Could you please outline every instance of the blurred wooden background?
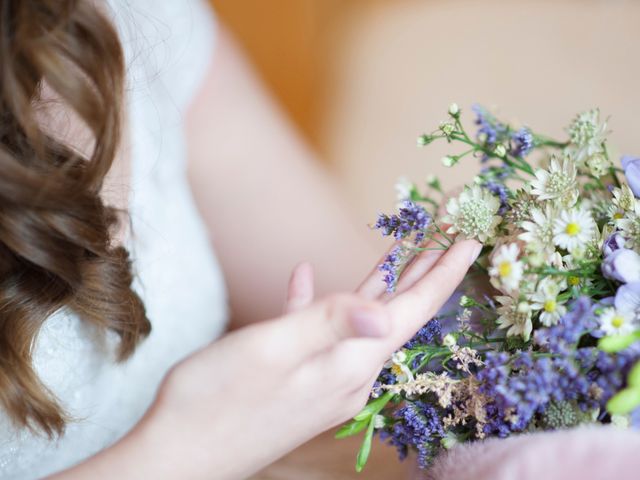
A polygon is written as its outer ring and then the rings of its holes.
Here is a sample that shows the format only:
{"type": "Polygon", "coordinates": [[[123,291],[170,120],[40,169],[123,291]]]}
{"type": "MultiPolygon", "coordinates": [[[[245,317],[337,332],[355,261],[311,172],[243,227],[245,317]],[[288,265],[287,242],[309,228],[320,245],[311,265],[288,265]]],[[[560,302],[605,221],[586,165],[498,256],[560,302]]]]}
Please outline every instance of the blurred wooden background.
{"type": "MultiPolygon", "coordinates": [[[[599,106],[604,116],[611,116],[612,139],[620,153],[640,153],[639,95],[640,57],[636,53],[640,44],[640,2],[633,0],[212,0],[221,19],[235,32],[264,79],[302,131],[336,173],[364,225],[394,202],[393,182],[401,174],[420,182],[429,173],[439,174],[448,189],[471,178],[477,165],[447,171],[438,160],[449,151],[446,145],[434,145],[423,151],[415,147],[416,135],[434,128],[446,117],[447,106],[453,100],[466,109],[474,102],[499,107],[505,119],[520,121],[552,135],[563,136],[563,129],[577,112],[599,106]]],[[[338,479],[357,478],[352,469],[355,443],[335,443],[326,435],[261,474],[264,479],[338,479]]],[[[390,449],[376,448],[373,464],[360,479],[402,478],[402,467],[397,466],[390,449]]]]}

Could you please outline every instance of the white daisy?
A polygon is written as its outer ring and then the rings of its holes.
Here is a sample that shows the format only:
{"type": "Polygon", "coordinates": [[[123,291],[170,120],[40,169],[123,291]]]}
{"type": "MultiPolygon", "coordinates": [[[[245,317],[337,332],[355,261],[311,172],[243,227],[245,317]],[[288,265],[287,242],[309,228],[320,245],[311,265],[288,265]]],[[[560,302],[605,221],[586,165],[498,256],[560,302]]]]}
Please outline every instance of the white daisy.
{"type": "Polygon", "coordinates": [[[505,291],[510,292],[517,290],[523,275],[524,266],[522,262],[518,260],[520,252],[517,244],[514,243],[501,246],[493,257],[492,261],[492,265],[489,269],[489,274],[491,277],[491,283],[498,289],[504,288],[505,291]]]}
{"type": "Polygon", "coordinates": [[[500,207],[499,199],[486,190],[474,184],[473,188],[468,186],[457,198],[451,198],[446,204],[447,214],[443,218],[443,222],[452,225],[446,232],[451,234],[459,233],[466,239],[476,238],[484,244],[489,239],[494,237],[496,228],[502,219],[497,213],[500,207]]]}
{"type": "Polygon", "coordinates": [[[407,355],[402,349],[393,353],[391,359],[384,364],[384,368],[390,369],[394,376],[395,376],[398,383],[403,383],[414,380],[413,374],[411,370],[406,363],[407,359],[407,355]]]}
{"type": "Polygon", "coordinates": [[[563,304],[564,302],[558,299],[558,295],[565,287],[560,283],[549,277],[547,277],[540,281],[535,293],[530,296],[531,304],[531,308],[540,312],[539,318],[541,323],[548,327],[557,324],[562,316],[566,313],[567,309],[563,304]]]}
{"type": "Polygon", "coordinates": [[[564,206],[569,207],[573,206],[577,201],[579,194],[578,186],[576,177],[577,171],[575,164],[567,155],[561,164],[555,156],[551,158],[549,170],[540,169],[535,172],[536,179],[531,181],[532,188],[531,193],[539,197],[540,200],[559,200],[564,206]]]}
{"type": "Polygon", "coordinates": [[[507,329],[507,336],[512,336],[521,335],[525,341],[529,341],[532,330],[532,322],[531,307],[526,301],[519,302],[513,298],[508,296],[496,296],[495,298],[502,306],[498,307],[496,312],[500,315],[497,320],[498,327],[502,329],[507,329]]]}
{"type": "Polygon", "coordinates": [[[566,150],[573,156],[578,164],[582,166],[591,157],[604,151],[602,145],[606,139],[607,131],[607,122],[600,123],[599,115],[600,115],[599,109],[594,109],[579,114],[574,120],[568,129],[571,140],[571,144],[566,150]]]}
{"type": "Polygon", "coordinates": [[[636,330],[638,326],[633,312],[619,310],[613,307],[610,307],[603,311],[599,318],[599,322],[602,330],[608,335],[622,335],[630,333],[636,330]]]}
{"type": "Polygon", "coordinates": [[[597,232],[597,227],[590,212],[586,209],[580,208],[581,209],[564,210],[559,213],[559,217],[554,220],[553,241],[557,246],[570,252],[584,246],[594,239],[597,232]]]}
{"type": "Polygon", "coordinates": [[[519,235],[519,239],[527,243],[526,248],[528,251],[552,253],[555,252],[555,246],[553,241],[554,233],[554,220],[557,215],[552,205],[547,203],[544,210],[540,208],[531,208],[530,215],[531,220],[526,220],[521,223],[521,227],[526,231],[519,235]]]}

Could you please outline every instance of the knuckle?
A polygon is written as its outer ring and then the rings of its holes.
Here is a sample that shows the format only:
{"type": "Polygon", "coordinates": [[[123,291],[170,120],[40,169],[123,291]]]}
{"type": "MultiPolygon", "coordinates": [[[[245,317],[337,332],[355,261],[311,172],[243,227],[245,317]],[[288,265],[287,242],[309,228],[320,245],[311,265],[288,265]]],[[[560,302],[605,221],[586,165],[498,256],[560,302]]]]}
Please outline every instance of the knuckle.
{"type": "Polygon", "coordinates": [[[334,294],[328,297],[326,301],[327,309],[327,315],[332,316],[343,311],[351,305],[354,304],[357,297],[352,294],[340,293],[338,294],[334,294]]]}

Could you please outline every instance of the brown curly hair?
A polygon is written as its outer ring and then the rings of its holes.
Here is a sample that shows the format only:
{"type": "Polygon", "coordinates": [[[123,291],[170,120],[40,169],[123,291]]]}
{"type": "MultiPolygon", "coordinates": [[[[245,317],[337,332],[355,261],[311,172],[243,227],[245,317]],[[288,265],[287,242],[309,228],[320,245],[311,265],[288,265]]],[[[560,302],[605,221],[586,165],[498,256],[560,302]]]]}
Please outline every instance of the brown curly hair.
{"type": "Polygon", "coordinates": [[[91,0],[0,0],[0,403],[19,427],[27,427],[53,436],[63,432],[67,417],[56,400],[39,380],[32,366],[32,352],[35,338],[47,317],[62,307],[68,307],[85,321],[120,334],[118,360],[126,359],[151,329],[142,301],[131,288],[132,277],[131,262],[126,248],[113,245],[111,237],[119,222],[118,209],[105,205],[100,195],[105,176],[113,163],[121,136],[124,67],[123,55],[117,34],[109,20],[91,0]],[[46,85],[92,134],[91,154],[84,155],[44,129],[38,112],[45,103],[42,92],[46,85]]]}

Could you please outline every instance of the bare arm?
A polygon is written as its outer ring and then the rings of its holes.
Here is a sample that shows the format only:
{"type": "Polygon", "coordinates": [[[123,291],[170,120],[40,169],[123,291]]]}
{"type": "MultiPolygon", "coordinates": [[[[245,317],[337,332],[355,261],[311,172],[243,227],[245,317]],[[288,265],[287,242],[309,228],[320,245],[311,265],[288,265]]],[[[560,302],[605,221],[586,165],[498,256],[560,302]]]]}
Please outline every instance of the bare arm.
{"type": "Polygon", "coordinates": [[[234,323],[241,324],[274,316],[280,311],[285,293],[283,286],[293,265],[306,258],[315,266],[319,294],[352,289],[376,259],[366,227],[367,219],[354,220],[347,211],[347,202],[343,200],[329,174],[316,160],[312,152],[265,91],[228,33],[221,29],[215,53],[204,84],[188,113],[189,173],[192,190],[210,233],[225,274],[229,290],[234,323]]]}

